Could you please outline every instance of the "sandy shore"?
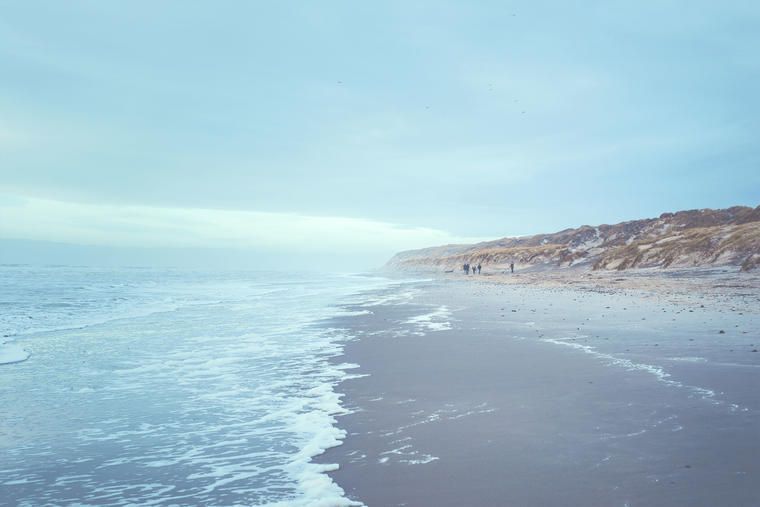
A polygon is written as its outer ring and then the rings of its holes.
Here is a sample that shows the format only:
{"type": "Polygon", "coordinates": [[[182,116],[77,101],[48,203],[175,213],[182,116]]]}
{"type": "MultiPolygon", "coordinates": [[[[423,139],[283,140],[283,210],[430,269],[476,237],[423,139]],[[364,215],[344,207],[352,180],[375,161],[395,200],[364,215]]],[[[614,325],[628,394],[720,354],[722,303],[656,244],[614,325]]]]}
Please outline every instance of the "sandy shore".
{"type": "Polygon", "coordinates": [[[343,445],[329,450],[319,461],[341,465],[332,475],[349,497],[371,506],[753,506],[760,505],[760,359],[759,306],[751,304],[757,290],[701,292],[675,290],[613,290],[597,285],[578,289],[549,284],[501,284],[440,280],[404,287],[379,295],[377,305],[359,308],[372,313],[338,319],[328,325],[347,329],[359,339],[349,342],[340,360],[360,364],[356,372],[365,376],[344,382],[338,389],[345,394],[344,404],[354,412],[338,419],[349,435],[343,445]]]}
{"type": "Polygon", "coordinates": [[[591,270],[587,268],[580,267],[561,269],[518,269],[513,273],[503,270],[485,269],[481,275],[465,276],[459,272],[449,273],[432,273],[433,277],[450,280],[485,281],[507,285],[570,288],[581,291],[612,293],[627,293],[639,297],[658,296],[672,302],[688,304],[690,295],[696,294],[714,305],[726,301],[732,306],[740,305],[751,308],[760,304],[760,271],[742,272],[736,267],[729,267],[670,269],[655,268],[618,271],[614,270],[591,270]]]}

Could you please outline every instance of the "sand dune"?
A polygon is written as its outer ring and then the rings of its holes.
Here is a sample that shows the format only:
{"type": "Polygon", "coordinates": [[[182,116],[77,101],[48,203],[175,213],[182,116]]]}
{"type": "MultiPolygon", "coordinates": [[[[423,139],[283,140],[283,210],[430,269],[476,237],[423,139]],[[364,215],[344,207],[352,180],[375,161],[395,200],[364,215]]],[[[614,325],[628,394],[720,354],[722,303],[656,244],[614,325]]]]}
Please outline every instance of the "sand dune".
{"type": "Polygon", "coordinates": [[[595,270],[622,270],[634,268],[680,268],[702,266],[735,266],[738,270],[749,271],[760,265],[760,206],[754,208],[738,206],[721,210],[702,209],[663,214],[659,217],[625,222],[613,225],[583,226],[554,233],[514,238],[507,238],[470,245],[449,245],[398,253],[387,263],[388,268],[410,270],[457,270],[466,262],[482,265],[492,269],[506,269],[512,261],[522,269],[555,269],[573,267],[584,267],[595,270]]]}

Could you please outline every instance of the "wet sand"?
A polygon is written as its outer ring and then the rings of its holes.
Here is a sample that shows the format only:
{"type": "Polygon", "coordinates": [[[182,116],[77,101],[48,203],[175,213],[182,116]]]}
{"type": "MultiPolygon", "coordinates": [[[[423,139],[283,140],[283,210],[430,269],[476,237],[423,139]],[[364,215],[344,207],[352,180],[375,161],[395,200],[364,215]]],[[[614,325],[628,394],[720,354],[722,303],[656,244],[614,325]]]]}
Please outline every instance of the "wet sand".
{"type": "Polygon", "coordinates": [[[353,310],[370,310],[369,314],[339,318],[328,325],[345,329],[358,338],[348,343],[339,361],[359,364],[355,372],[361,376],[338,386],[351,413],[337,421],[349,433],[343,445],[329,450],[319,461],[341,465],[332,475],[350,498],[370,506],[760,506],[760,353],[753,352],[760,343],[758,306],[750,299],[684,292],[675,303],[670,293],[630,293],[440,280],[401,288],[411,299],[391,301],[353,310]]]}

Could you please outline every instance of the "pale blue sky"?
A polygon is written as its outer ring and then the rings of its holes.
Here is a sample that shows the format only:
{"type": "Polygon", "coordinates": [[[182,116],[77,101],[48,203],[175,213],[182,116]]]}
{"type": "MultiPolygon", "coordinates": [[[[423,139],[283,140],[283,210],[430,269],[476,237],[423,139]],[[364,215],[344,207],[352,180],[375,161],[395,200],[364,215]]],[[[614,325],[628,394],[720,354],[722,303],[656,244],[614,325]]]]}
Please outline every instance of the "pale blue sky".
{"type": "Polygon", "coordinates": [[[0,236],[92,244],[154,245],[156,238],[177,238],[176,246],[216,243],[267,248],[289,233],[302,234],[303,220],[321,220],[327,250],[357,243],[356,251],[387,251],[430,243],[555,231],[566,227],[653,216],[668,210],[760,204],[760,3],[689,1],[354,2],[42,1],[5,1],[0,8],[0,194],[0,236]],[[224,223],[225,238],[208,233],[208,223],[224,223]],[[281,224],[274,233],[261,221],[281,224]],[[7,225],[18,217],[25,227],[7,225]]]}

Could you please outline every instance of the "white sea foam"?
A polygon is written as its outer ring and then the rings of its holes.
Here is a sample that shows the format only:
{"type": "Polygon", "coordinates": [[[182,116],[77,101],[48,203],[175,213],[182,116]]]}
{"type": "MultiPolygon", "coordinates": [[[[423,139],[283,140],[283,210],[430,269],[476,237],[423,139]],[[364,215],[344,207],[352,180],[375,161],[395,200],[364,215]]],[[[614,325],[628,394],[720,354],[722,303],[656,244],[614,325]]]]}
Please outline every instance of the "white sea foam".
{"type": "MultiPolygon", "coordinates": [[[[401,426],[392,431],[385,432],[382,436],[386,437],[398,435],[403,433],[407,430],[418,426],[443,421],[451,421],[479,414],[487,414],[495,412],[496,408],[489,408],[486,402],[472,407],[460,407],[448,405],[429,413],[423,410],[416,411],[411,414],[414,420],[407,424],[401,426]]],[[[408,438],[403,438],[393,441],[397,443],[405,441],[408,438]]],[[[409,400],[413,402],[417,400],[409,400]]]]}
{"type": "Polygon", "coordinates": [[[451,316],[451,312],[447,306],[441,305],[431,312],[420,315],[410,318],[403,323],[408,324],[412,324],[418,330],[416,334],[424,334],[424,331],[443,331],[452,329],[452,325],[450,321],[451,316]]]}
{"type": "Polygon", "coordinates": [[[440,459],[439,457],[433,456],[428,454],[426,454],[417,459],[408,459],[400,460],[400,462],[405,464],[414,465],[427,464],[440,459]]]}
{"type": "Polygon", "coordinates": [[[655,376],[659,381],[672,386],[685,389],[702,398],[716,404],[722,404],[722,401],[716,399],[716,392],[712,390],[696,386],[688,385],[672,379],[671,374],[667,372],[661,367],[644,363],[638,363],[628,359],[619,357],[612,354],[602,353],[591,346],[575,342],[578,337],[568,337],[566,338],[542,338],[541,341],[554,344],[560,345],[582,351],[605,361],[609,364],[622,367],[630,371],[639,371],[646,372],[655,376]]]}
{"type": "Polygon", "coordinates": [[[382,455],[387,455],[391,454],[402,455],[407,454],[408,450],[412,448],[412,444],[407,444],[400,447],[390,450],[379,453],[382,455]]]}
{"type": "MultiPolygon", "coordinates": [[[[380,458],[378,459],[378,463],[383,464],[388,463],[393,458],[402,464],[413,465],[428,464],[441,458],[427,454],[420,454],[420,452],[414,449],[412,444],[406,444],[396,448],[386,451],[380,453],[380,458]]],[[[395,443],[412,440],[409,438],[405,438],[393,442],[395,443]]]]}
{"type": "Polygon", "coordinates": [[[369,310],[347,310],[342,308],[335,311],[337,312],[334,315],[343,317],[352,316],[370,315],[374,313],[369,310]]]}
{"type": "Polygon", "coordinates": [[[394,306],[407,304],[413,300],[416,296],[420,294],[421,290],[411,287],[402,289],[395,289],[384,293],[371,295],[364,295],[356,296],[361,300],[356,306],[369,307],[383,305],[394,305],[394,306]]]}
{"type": "MultiPolygon", "coordinates": [[[[235,274],[227,279],[196,273],[91,273],[84,270],[61,275],[75,305],[85,309],[86,327],[68,326],[64,316],[71,308],[60,311],[52,327],[45,325],[46,307],[38,301],[47,298],[56,306],[62,292],[48,272],[40,274],[36,298],[15,295],[30,291],[24,274],[18,273],[15,292],[3,294],[4,300],[17,301],[13,321],[0,319],[31,330],[25,319],[55,330],[24,338],[25,342],[36,339],[33,359],[23,366],[44,372],[45,382],[19,368],[0,368],[0,382],[15,386],[14,390],[0,390],[0,406],[7,407],[0,422],[0,434],[5,435],[0,463],[4,478],[4,501],[14,505],[123,503],[137,505],[178,504],[226,504],[294,506],[357,506],[325,472],[337,469],[337,464],[314,464],[314,458],[346,437],[336,418],[350,410],[342,405],[338,385],[343,379],[360,377],[355,364],[335,364],[349,335],[314,325],[339,313],[344,301],[361,302],[363,296],[353,294],[398,283],[369,278],[312,278],[297,276],[235,274]],[[165,301],[174,311],[153,313],[150,301],[165,301]],[[133,308],[131,297],[142,311],[128,316],[118,308],[133,308]],[[118,286],[118,279],[133,277],[130,286],[118,286]],[[154,275],[168,281],[152,284],[154,275]]],[[[371,313],[370,307],[350,314],[371,313]]]]}
{"type": "Polygon", "coordinates": [[[22,362],[29,358],[30,354],[19,345],[7,342],[0,344],[0,365],[22,362]]]}
{"type": "Polygon", "coordinates": [[[705,357],[698,357],[687,356],[683,357],[671,357],[665,358],[670,361],[681,362],[700,363],[704,363],[708,361],[705,357]]]}

